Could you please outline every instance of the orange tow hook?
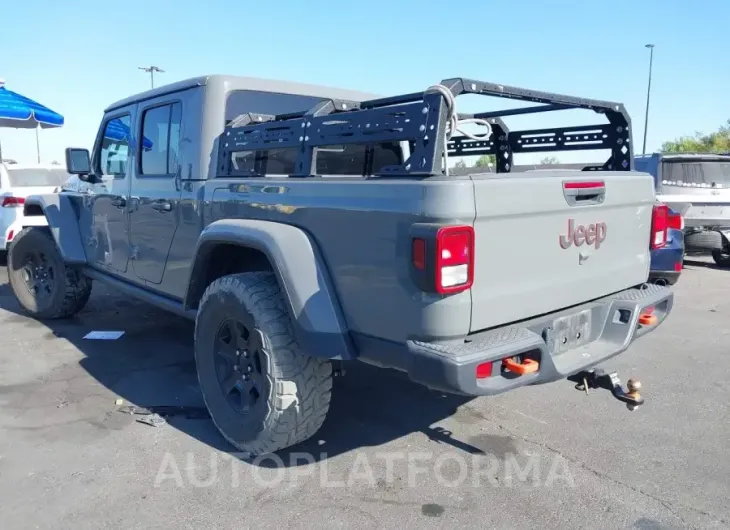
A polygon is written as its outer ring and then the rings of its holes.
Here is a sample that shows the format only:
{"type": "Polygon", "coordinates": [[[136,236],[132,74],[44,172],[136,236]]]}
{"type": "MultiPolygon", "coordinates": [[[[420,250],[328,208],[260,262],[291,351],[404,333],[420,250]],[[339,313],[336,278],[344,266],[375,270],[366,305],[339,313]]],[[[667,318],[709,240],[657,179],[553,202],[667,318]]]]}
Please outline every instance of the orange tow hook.
{"type": "Polygon", "coordinates": [[[658,323],[658,317],[653,314],[654,310],[654,307],[646,307],[642,312],[639,318],[639,324],[645,326],[652,326],[658,323]]]}
{"type": "Polygon", "coordinates": [[[524,359],[521,363],[512,359],[513,358],[504,359],[502,363],[505,368],[514,373],[521,375],[529,374],[537,372],[539,368],[539,362],[535,360],[531,359],[524,359]]]}

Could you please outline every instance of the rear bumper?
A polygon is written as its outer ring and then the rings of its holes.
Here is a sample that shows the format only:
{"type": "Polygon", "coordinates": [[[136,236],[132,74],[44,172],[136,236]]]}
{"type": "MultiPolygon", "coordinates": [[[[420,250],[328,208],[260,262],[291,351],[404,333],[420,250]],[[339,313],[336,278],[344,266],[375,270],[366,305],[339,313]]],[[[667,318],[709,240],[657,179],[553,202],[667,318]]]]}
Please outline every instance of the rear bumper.
{"type": "Polygon", "coordinates": [[[393,355],[386,359],[382,354],[370,356],[362,352],[361,360],[382,366],[388,366],[405,371],[413,381],[443,392],[470,395],[494,395],[523,386],[552,382],[592,367],[625,351],[634,340],[648,333],[660,325],[671,311],[674,295],[669,288],[649,284],[645,289],[630,289],[596,301],[517,324],[491,330],[468,337],[469,342],[433,343],[408,341],[405,346],[408,355],[393,355]],[[556,319],[578,313],[589,309],[591,316],[591,332],[589,342],[582,346],[557,353],[552,328],[556,319]],[[501,360],[522,355],[540,359],[538,372],[519,375],[501,371],[501,360]],[[653,307],[658,322],[650,326],[639,325],[639,316],[647,307],[653,307]],[[476,378],[477,365],[493,361],[492,376],[481,379],[476,378]]]}
{"type": "Polygon", "coordinates": [[[675,285],[679,279],[682,271],[668,270],[663,271],[661,270],[651,270],[649,277],[649,281],[652,282],[664,281],[668,285],[675,285]]]}
{"type": "Polygon", "coordinates": [[[672,285],[676,283],[681,273],[685,252],[684,245],[681,239],[675,237],[671,244],[661,249],[651,251],[651,260],[649,278],[652,282],[660,280],[665,280],[667,284],[672,285]]]}

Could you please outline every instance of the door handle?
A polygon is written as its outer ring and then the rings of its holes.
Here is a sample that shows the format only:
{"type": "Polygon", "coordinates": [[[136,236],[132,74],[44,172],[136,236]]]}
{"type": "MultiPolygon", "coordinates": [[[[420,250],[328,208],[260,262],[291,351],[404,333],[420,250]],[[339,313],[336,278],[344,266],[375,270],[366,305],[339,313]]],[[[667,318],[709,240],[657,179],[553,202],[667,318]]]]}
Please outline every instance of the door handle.
{"type": "Polygon", "coordinates": [[[151,204],[151,207],[155,210],[163,213],[172,211],[172,205],[171,203],[166,201],[161,201],[163,202],[156,202],[151,204]]]}
{"type": "Polygon", "coordinates": [[[123,197],[117,197],[111,200],[111,205],[116,207],[119,208],[124,208],[126,205],[126,199],[123,197]]]}

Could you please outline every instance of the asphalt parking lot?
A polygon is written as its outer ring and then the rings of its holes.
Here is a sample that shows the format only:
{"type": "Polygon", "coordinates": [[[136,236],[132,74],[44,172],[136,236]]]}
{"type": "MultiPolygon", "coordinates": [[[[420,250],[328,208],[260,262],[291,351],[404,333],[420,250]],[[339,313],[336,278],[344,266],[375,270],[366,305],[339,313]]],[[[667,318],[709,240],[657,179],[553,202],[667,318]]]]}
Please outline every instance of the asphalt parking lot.
{"type": "Polygon", "coordinates": [[[0,270],[0,519],[4,528],[149,528],[410,527],[441,526],[520,528],[722,528],[730,526],[730,459],[726,448],[730,437],[730,327],[730,274],[701,259],[690,261],[676,289],[675,310],[662,328],[644,338],[607,367],[617,369],[623,379],[640,378],[648,404],[632,413],[606,392],[581,393],[567,382],[523,389],[493,398],[471,400],[428,391],[393,372],[358,365],[335,382],[333,407],[322,431],[311,441],[282,455],[252,462],[237,457],[202,412],[192,353],[192,324],[96,286],[90,304],[75,320],[42,324],[19,315],[7,283],[6,269],[0,270]],[[127,405],[182,407],[165,425],[154,427],[135,421],[142,417],[118,412],[117,398],[127,405]],[[92,330],[124,330],[126,335],[115,341],[82,340],[92,330]]]}

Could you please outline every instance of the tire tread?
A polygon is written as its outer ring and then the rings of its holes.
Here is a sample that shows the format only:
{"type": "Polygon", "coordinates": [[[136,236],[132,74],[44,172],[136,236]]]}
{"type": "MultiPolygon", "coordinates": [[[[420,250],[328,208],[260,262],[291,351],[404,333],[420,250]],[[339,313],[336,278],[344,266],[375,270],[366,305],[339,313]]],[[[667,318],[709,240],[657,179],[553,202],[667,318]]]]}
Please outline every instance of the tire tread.
{"type": "Polygon", "coordinates": [[[260,271],[235,274],[222,277],[210,284],[203,295],[199,307],[201,313],[207,304],[214,303],[216,296],[223,292],[228,292],[236,296],[247,310],[251,312],[262,335],[264,347],[268,354],[271,389],[268,406],[269,410],[264,422],[264,427],[255,440],[243,443],[233,440],[216,424],[224,437],[238,449],[253,456],[271,453],[302,442],[314,435],[322,427],[330,405],[332,386],[332,366],[327,360],[307,355],[299,348],[281,290],[273,273],[260,271]]]}
{"type": "MultiPolygon", "coordinates": [[[[11,252],[19,243],[23,244],[25,240],[31,241],[35,238],[39,238],[37,244],[46,246],[45,252],[55,252],[57,262],[62,264],[64,274],[63,297],[61,301],[45,311],[34,311],[26,306],[15,296],[23,310],[35,317],[49,319],[57,319],[68,318],[76,314],[83,309],[90,299],[93,283],[91,279],[87,277],[76,267],[64,263],[61,255],[52,236],[45,230],[34,227],[26,227],[17,234],[12,243],[11,252]]],[[[8,257],[8,274],[11,275],[10,264],[12,257],[8,257]]],[[[13,291],[17,287],[13,286],[13,291]]]]}

